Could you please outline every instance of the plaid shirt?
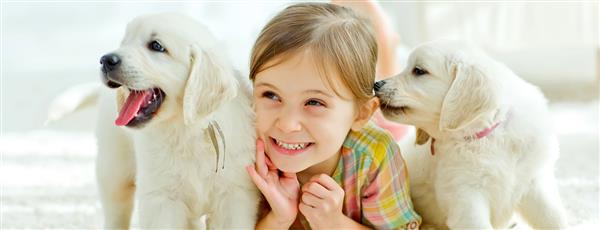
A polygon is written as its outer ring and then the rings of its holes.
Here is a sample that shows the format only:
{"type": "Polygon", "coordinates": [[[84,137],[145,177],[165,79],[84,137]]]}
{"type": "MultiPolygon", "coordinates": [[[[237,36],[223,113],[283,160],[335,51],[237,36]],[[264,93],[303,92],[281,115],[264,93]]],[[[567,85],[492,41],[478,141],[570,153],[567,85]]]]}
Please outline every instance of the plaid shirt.
{"type": "MultiPolygon", "coordinates": [[[[399,148],[389,133],[377,126],[373,122],[369,122],[364,128],[357,132],[350,132],[344,142],[340,159],[332,177],[345,191],[343,214],[364,225],[378,229],[418,229],[422,218],[414,211],[409,191],[409,181],[407,169],[399,148]]],[[[304,218],[300,218],[300,223],[306,228],[310,227],[304,218]]]]}

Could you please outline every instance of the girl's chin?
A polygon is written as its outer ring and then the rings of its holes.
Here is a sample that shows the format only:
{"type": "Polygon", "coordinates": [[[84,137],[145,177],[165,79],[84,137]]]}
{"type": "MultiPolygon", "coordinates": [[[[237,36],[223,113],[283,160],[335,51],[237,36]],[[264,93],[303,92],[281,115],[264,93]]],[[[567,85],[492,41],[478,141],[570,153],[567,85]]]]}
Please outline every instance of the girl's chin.
{"type": "Polygon", "coordinates": [[[280,168],[278,169],[282,172],[289,173],[298,173],[304,170],[293,168],[290,169],[286,168],[280,168]]]}
{"type": "Polygon", "coordinates": [[[297,173],[302,171],[306,169],[306,167],[304,167],[298,163],[298,161],[281,160],[270,158],[273,163],[280,171],[288,173],[297,173]]]}

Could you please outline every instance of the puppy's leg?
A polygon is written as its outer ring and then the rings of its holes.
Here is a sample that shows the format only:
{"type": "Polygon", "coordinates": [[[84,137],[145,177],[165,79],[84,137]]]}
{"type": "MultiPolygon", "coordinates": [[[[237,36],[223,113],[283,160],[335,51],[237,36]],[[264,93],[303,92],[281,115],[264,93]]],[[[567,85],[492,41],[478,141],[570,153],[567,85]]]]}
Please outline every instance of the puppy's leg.
{"type": "Polygon", "coordinates": [[[161,194],[157,191],[150,193],[139,195],[139,214],[140,228],[145,229],[187,229],[191,228],[188,222],[188,208],[183,201],[173,197],[177,195],[173,194],[161,194]]]}
{"type": "Polygon", "coordinates": [[[449,229],[493,229],[490,218],[490,211],[489,202],[481,192],[464,190],[459,194],[445,194],[448,210],[448,216],[446,222],[449,229]]]}
{"type": "Polygon", "coordinates": [[[546,176],[540,177],[534,180],[529,191],[525,195],[522,199],[518,207],[518,210],[526,222],[528,222],[534,229],[563,229],[567,228],[567,224],[565,212],[563,208],[553,174],[550,171],[546,176]]]}
{"type": "Polygon", "coordinates": [[[127,136],[123,134],[123,130],[115,127],[111,124],[104,124],[97,127],[98,143],[98,153],[96,163],[96,173],[98,184],[100,198],[104,214],[104,227],[111,229],[125,229],[129,228],[134,199],[135,183],[134,185],[135,171],[134,152],[130,141],[127,136]]]}
{"type": "Polygon", "coordinates": [[[257,218],[258,205],[260,200],[259,192],[255,189],[251,188],[235,187],[226,192],[219,202],[213,203],[210,217],[208,218],[209,226],[214,227],[217,229],[254,229],[257,218]]]}

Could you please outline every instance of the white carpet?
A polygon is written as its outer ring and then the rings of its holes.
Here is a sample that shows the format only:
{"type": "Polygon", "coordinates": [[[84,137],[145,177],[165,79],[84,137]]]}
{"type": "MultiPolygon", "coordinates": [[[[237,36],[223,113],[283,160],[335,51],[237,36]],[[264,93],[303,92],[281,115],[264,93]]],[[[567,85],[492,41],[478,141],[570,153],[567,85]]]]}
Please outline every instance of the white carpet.
{"type": "MultiPolygon", "coordinates": [[[[101,227],[102,215],[98,199],[94,176],[95,140],[92,132],[71,132],[51,130],[39,130],[25,133],[4,133],[0,138],[0,151],[2,155],[0,171],[0,180],[2,187],[1,201],[2,217],[1,229],[24,228],[65,228],[88,229],[101,227]]],[[[556,174],[558,178],[561,196],[568,212],[569,223],[576,229],[600,229],[599,214],[598,102],[597,102],[551,104],[551,110],[560,139],[561,149],[561,156],[557,166],[556,174]]],[[[527,229],[528,227],[519,222],[516,229],[527,229]]]]}

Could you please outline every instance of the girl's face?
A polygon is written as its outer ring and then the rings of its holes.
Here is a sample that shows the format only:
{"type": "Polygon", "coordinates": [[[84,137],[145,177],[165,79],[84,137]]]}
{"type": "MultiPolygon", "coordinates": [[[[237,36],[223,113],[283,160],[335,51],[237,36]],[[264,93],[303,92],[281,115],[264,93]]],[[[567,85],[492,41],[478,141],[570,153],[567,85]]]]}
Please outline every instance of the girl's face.
{"type": "Polygon", "coordinates": [[[336,160],[345,138],[357,118],[357,109],[350,90],[339,82],[339,76],[333,75],[339,95],[322,79],[310,53],[306,52],[300,52],[277,64],[264,70],[256,75],[254,83],[254,97],[258,137],[264,141],[266,153],[274,164],[282,171],[295,173],[310,169],[318,170],[326,164],[336,160]]]}

